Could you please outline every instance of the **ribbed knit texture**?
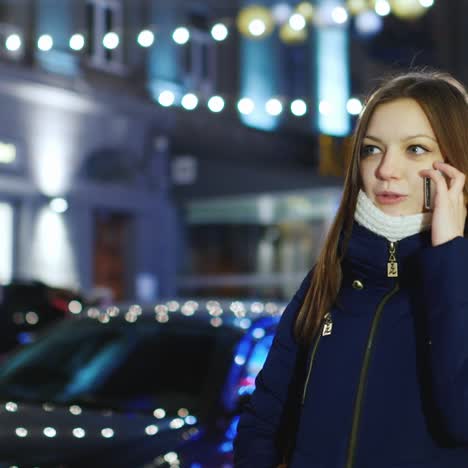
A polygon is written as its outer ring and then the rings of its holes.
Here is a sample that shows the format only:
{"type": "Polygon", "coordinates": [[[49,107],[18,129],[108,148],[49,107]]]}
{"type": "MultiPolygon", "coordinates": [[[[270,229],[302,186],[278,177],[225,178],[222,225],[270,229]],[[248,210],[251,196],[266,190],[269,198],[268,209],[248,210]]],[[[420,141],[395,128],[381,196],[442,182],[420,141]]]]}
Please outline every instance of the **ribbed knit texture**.
{"type": "Polygon", "coordinates": [[[402,216],[392,216],[385,213],[373,204],[363,190],[360,190],[358,196],[354,219],[361,225],[373,232],[384,237],[390,241],[398,241],[404,238],[431,228],[432,216],[431,212],[402,216]]]}

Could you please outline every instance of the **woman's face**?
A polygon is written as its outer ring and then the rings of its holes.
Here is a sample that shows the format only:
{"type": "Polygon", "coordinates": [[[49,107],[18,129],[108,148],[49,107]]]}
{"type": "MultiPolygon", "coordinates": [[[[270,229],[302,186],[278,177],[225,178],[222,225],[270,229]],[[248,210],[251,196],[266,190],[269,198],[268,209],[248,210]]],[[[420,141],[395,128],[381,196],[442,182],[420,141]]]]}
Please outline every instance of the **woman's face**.
{"type": "Polygon", "coordinates": [[[371,118],[361,146],[360,172],[363,184],[363,189],[372,202],[382,211],[389,215],[400,216],[416,214],[424,211],[424,178],[419,174],[422,169],[433,169],[433,162],[444,160],[429,121],[424,112],[415,100],[407,98],[403,98],[377,106],[371,118]],[[386,194],[382,192],[391,192],[398,195],[386,194]]]}

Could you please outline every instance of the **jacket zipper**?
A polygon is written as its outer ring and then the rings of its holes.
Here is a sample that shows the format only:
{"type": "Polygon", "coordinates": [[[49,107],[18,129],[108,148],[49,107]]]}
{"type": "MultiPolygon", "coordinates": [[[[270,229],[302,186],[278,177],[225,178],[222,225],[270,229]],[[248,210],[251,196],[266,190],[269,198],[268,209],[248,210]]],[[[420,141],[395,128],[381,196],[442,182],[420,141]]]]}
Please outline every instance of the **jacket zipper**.
{"type": "MultiPolygon", "coordinates": [[[[361,416],[363,399],[367,382],[367,378],[368,370],[373,349],[373,344],[384,306],[399,289],[399,283],[397,282],[391,291],[385,295],[377,307],[371,326],[361,370],[355,402],[353,412],[353,418],[346,464],[346,468],[353,468],[357,443],[357,439],[361,416]]],[[[396,257],[396,242],[389,242],[389,257],[387,265],[387,277],[398,278],[398,265],[396,257]]]]}
{"type": "MultiPolygon", "coordinates": [[[[333,326],[331,311],[324,315],[323,325],[321,331],[316,338],[311,354],[310,360],[307,373],[307,376],[304,384],[301,402],[301,406],[303,406],[306,398],[308,384],[319,343],[322,336],[326,336],[331,335],[333,326]]],[[[282,463],[278,464],[278,468],[287,468],[288,464],[287,459],[287,455],[285,455],[282,463]]]]}
{"type": "Polygon", "coordinates": [[[324,317],[324,323],[322,327],[321,333],[319,333],[317,337],[314,345],[312,351],[307,373],[307,376],[304,385],[302,399],[301,403],[303,406],[306,398],[308,385],[313,365],[318,347],[321,337],[331,335],[333,326],[333,324],[331,312],[328,312],[324,317]]]}

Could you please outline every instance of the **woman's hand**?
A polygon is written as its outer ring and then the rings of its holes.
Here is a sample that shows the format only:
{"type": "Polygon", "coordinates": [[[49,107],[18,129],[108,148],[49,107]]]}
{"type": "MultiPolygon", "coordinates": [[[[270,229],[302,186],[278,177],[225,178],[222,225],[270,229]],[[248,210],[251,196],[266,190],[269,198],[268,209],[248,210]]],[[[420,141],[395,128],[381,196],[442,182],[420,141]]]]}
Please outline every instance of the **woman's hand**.
{"type": "Polygon", "coordinates": [[[432,245],[437,246],[453,239],[458,236],[463,236],[465,222],[467,215],[467,210],[464,197],[465,174],[447,163],[438,161],[433,163],[434,169],[429,169],[419,172],[422,176],[430,177],[435,183],[436,191],[433,204],[432,231],[432,245]]]}

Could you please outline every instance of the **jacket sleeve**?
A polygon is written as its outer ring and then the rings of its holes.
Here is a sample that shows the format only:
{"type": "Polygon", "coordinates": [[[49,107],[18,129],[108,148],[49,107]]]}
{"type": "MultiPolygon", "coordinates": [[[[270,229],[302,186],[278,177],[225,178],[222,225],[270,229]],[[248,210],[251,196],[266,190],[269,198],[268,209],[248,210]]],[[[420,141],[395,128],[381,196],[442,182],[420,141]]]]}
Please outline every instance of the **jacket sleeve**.
{"type": "Polygon", "coordinates": [[[309,287],[312,273],[312,269],[303,281],[299,289],[287,306],[282,316],[274,339],[263,368],[257,376],[255,383],[256,388],[239,419],[236,439],[234,443],[234,467],[239,468],[271,468],[279,464],[279,457],[275,443],[276,434],[279,427],[283,406],[287,398],[288,388],[295,365],[297,350],[298,349],[293,332],[294,322],[309,287]]]}
{"type": "Polygon", "coordinates": [[[421,289],[418,293],[422,302],[428,336],[428,347],[433,396],[445,430],[456,441],[463,444],[468,443],[468,274],[468,239],[460,236],[438,246],[426,248],[418,255],[419,278],[421,289]]]}

